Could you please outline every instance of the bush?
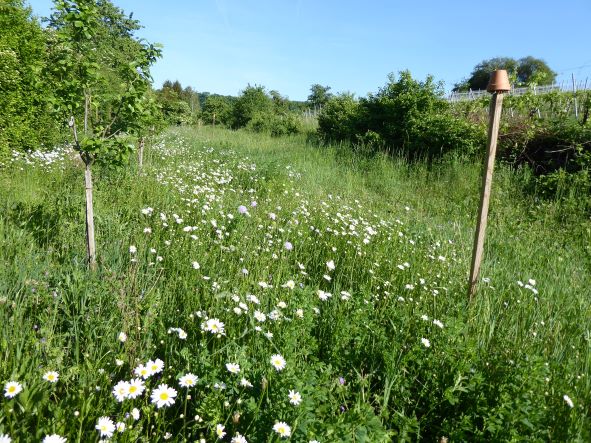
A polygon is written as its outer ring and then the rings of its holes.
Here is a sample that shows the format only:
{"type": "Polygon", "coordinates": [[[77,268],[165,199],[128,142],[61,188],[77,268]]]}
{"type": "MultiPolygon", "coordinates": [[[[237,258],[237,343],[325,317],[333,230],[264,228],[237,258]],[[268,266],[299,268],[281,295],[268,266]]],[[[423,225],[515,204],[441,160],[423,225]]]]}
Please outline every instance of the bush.
{"type": "Polygon", "coordinates": [[[353,140],[358,133],[357,128],[359,121],[359,102],[354,99],[353,95],[349,94],[341,94],[330,99],[323,108],[318,118],[318,132],[321,138],[327,141],[338,141],[353,140]]]}
{"type": "Polygon", "coordinates": [[[274,136],[291,135],[301,133],[303,132],[303,124],[300,118],[294,114],[289,113],[281,114],[276,114],[272,112],[256,112],[247,124],[245,129],[260,133],[266,133],[274,136]]]}
{"type": "Polygon", "coordinates": [[[481,128],[452,116],[449,105],[442,97],[442,85],[434,82],[432,77],[428,77],[424,82],[415,81],[407,70],[401,73],[398,79],[391,73],[388,83],[375,95],[371,94],[357,103],[351,95],[341,95],[329,101],[319,116],[319,133],[323,138],[337,141],[346,140],[363,145],[363,151],[373,153],[379,150],[402,153],[410,158],[432,158],[453,150],[468,153],[474,152],[475,148],[483,143],[485,134],[481,128]]]}

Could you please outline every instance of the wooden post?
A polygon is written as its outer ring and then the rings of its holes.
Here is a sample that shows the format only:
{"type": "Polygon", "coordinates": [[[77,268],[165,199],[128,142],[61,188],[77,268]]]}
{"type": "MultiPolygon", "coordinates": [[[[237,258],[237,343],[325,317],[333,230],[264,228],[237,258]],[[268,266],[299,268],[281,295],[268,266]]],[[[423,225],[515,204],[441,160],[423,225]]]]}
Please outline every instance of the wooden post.
{"type": "Polygon", "coordinates": [[[138,165],[140,172],[143,166],[143,157],[144,151],[145,139],[142,135],[139,140],[138,155],[138,165]]]}
{"type": "Polygon", "coordinates": [[[474,296],[483,254],[484,243],[491,189],[500,120],[502,110],[503,94],[510,90],[508,76],[506,70],[497,70],[492,73],[487,89],[492,95],[489,114],[489,122],[487,154],[482,182],[482,188],[476,230],[474,240],[474,244],[469,283],[469,300],[472,301],[474,296]]]}
{"type": "Polygon", "coordinates": [[[578,109],[576,92],[576,85],[574,73],[571,74],[572,78],[572,87],[574,100],[574,104],[575,118],[578,119],[578,109]]]}

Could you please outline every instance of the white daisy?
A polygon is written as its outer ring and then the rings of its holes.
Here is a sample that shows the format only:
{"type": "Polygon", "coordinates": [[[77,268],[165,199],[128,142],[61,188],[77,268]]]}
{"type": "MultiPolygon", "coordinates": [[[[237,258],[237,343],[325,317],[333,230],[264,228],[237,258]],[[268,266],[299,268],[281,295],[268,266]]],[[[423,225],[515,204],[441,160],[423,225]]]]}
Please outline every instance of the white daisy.
{"type": "Polygon", "coordinates": [[[118,402],[122,402],[127,398],[130,384],[126,381],[119,381],[114,387],[112,392],[118,402]]]}
{"type": "Polygon", "coordinates": [[[21,384],[19,382],[15,381],[10,381],[5,384],[4,388],[5,392],[5,397],[12,398],[19,394],[23,389],[21,384]]]}
{"type": "Polygon", "coordinates": [[[42,443],[66,443],[67,439],[57,434],[54,434],[46,436],[43,438],[42,443]]]}
{"type": "Polygon", "coordinates": [[[235,374],[239,373],[240,371],[240,367],[238,364],[234,363],[227,363],[226,366],[227,369],[230,373],[235,374]]]}
{"type": "Polygon", "coordinates": [[[215,430],[217,438],[220,439],[224,439],[222,438],[226,435],[225,428],[222,424],[217,424],[216,426],[216,430],[215,430]]]}
{"type": "Polygon", "coordinates": [[[151,397],[152,403],[156,404],[157,408],[160,408],[165,406],[169,406],[173,405],[175,401],[175,397],[177,396],[177,391],[169,387],[165,384],[162,384],[152,391],[151,397]]]}
{"type": "Polygon", "coordinates": [[[275,354],[271,356],[271,360],[270,360],[273,367],[278,371],[280,371],[284,369],[286,365],[286,362],[284,358],[279,354],[275,354]]]}
{"type": "Polygon", "coordinates": [[[187,373],[179,379],[179,383],[181,387],[188,388],[193,387],[197,383],[198,377],[191,373],[187,373]]]}
{"type": "Polygon", "coordinates": [[[56,383],[58,380],[59,376],[58,372],[54,371],[48,371],[43,375],[43,379],[51,383],[56,383]]]}
{"type": "Polygon", "coordinates": [[[100,437],[104,437],[111,438],[115,430],[115,425],[113,421],[108,417],[100,417],[97,422],[95,428],[100,432],[100,437]]]}
{"type": "Polygon", "coordinates": [[[421,338],[421,342],[425,347],[429,348],[431,346],[430,341],[426,338],[421,338]]]}
{"type": "Polygon", "coordinates": [[[277,433],[282,437],[290,437],[291,435],[291,429],[289,425],[288,425],[284,422],[278,422],[274,424],[273,429],[276,433],[277,433]]]}
{"type": "Polygon", "coordinates": [[[298,392],[294,390],[290,390],[288,395],[290,403],[296,406],[300,404],[302,400],[301,394],[298,392]]]}
{"type": "Polygon", "coordinates": [[[138,397],[144,392],[145,388],[145,386],[142,380],[138,378],[133,378],[128,384],[127,397],[131,399],[134,399],[138,397]]]}

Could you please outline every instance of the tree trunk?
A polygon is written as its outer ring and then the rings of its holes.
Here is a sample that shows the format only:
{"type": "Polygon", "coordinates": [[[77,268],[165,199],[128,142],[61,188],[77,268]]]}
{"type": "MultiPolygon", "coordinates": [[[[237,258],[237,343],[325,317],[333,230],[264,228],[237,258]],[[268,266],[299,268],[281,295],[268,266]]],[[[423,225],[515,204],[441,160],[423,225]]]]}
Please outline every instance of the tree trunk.
{"type": "Polygon", "coordinates": [[[93,204],[93,188],[91,170],[91,162],[85,159],[85,180],[86,202],[86,227],[87,249],[88,264],[91,270],[96,270],[96,256],[95,233],[94,227],[93,204]]]}

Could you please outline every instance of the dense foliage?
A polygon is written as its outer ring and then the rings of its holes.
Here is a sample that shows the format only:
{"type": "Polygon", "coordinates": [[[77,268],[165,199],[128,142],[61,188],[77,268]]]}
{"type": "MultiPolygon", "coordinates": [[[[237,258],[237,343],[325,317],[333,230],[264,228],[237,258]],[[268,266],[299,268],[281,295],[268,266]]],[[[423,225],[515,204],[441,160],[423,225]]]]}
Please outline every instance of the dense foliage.
{"type": "Polygon", "coordinates": [[[359,144],[371,152],[383,151],[400,153],[411,158],[432,158],[453,150],[471,154],[483,141],[483,129],[451,114],[449,104],[442,97],[442,86],[434,82],[432,76],[421,82],[412,78],[409,72],[400,72],[399,78],[391,73],[387,84],[376,93],[357,101],[350,95],[337,96],[328,101],[318,118],[319,134],[327,140],[347,141],[359,144]]]}

